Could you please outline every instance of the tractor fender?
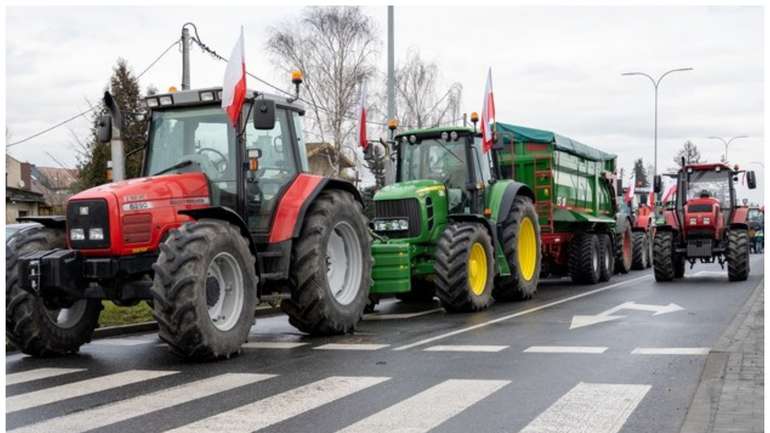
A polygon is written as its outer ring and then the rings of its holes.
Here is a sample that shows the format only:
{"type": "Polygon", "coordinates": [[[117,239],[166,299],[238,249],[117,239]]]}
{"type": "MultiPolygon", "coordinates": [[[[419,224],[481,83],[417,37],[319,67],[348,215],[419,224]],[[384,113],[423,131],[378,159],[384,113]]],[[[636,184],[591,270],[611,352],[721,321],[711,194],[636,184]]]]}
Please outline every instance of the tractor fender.
{"type": "Polygon", "coordinates": [[[668,224],[663,224],[665,225],[657,225],[655,229],[656,229],[656,232],[674,232],[676,231],[673,226],[668,224]]]}
{"type": "MultiPolygon", "coordinates": [[[[298,238],[303,225],[304,218],[310,206],[315,200],[320,193],[326,190],[340,190],[351,193],[356,201],[360,203],[363,207],[363,199],[360,193],[352,183],[342,180],[323,177],[314,190],[306,197],[305,201],[300,208],[295,221],[292,233],[292,238],[298,238]]],[[[271,231],[271,243],[273,242],[272,233],[271,231]]]]}
{"type": "Polygon", "coordinates": [[[748,211],[748,207],[736,207],[732,213],[731,221],[730,222],[730,226],[737,224],[741,224],[746,226],[747,222],[748,211]]]}
{"type": "Polygon", "coordinates": [[[180,210],[177,214],[185,215],[190,217],[195,220],[199,220],[205,218],[221,220],[232,224],[239,228],[242,235],[247,239],[251,251],[257,258],[257,251],[256,244],[250,232],[246,223],[237,212],[227,207],[216,206],[200,208],[180,210]]]}
{"type": "MultiPolygon", "coordinates": [[[[527,185],[522,183],[511,181],[505,185],[497,209],[492,209],[493,213],[496,217],[498,225],[503,221],[504,221],[513,205],[514,200],[517,196],[522,195],[531,199],[534,204],[536,201],[534,193],[527,185]]],[[[494,188],[500,183],[498,182],[491,188],[494,188]]]]}
{"type": "Polygon", "coordinates": [[[748,224],[744,222],[745,223],[736,222],[732,222],[734,223],[729,224],[728,228],[731,229],[739,229],[748,230],[749,228],[748,224]]]}
{"type": "Polygon", "coordinates": [[[66,230],[66,216],[28,216],[26,217],[21,217],[17,218],[17,222],[22,223],[28,222],[33,223],[37,223],[42,225],[47,228],[51,229],[55,229],[66,230]]]}
{"type": "Polygon", "coordinates": [[[484,226],[491,236],[495,249],[498,245],[498,237],[496,231],[493,226],[490,220],[481,215],[475,214],[449,214],[447,218],[449,222],[467,222],[478,223],[484,226]]]}
{"type": "Polygon", "coordinates": [[[636,223],[632,226],[632,230],[636,232],[646,232],[650,230],[651,226],[651,221],[653,216],[651,213],[646,215],[641,215],[637,216],[636,223]]]}

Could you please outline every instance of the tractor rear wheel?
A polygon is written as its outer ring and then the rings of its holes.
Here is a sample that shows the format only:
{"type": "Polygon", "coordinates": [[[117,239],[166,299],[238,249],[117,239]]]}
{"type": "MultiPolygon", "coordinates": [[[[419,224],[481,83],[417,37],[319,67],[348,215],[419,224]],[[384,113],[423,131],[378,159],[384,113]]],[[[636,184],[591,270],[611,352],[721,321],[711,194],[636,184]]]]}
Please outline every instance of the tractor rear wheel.
{"type": "Polygon", "coordinates": [[[638,231],[632,233],[633,239],[633,247],[632,270],[642,270],[648,268],[649,258],[649,238],[647,233],[638,231]]]}
{"type": "Polygon", "coordinates": [[[224,221],[209,219],[188,222],[173,232],[160,247],[161,252],[153,267],[155,274],[152,289],[154,300],[154,315],[159,325],[159,336],[176,353],[184,358],[205,360],[229,357],[240,352],[241,344],[247,340],[249,330],[254,321],[257,282],[255,258],[238,227],[224,221]]]}
{"type": "Polygon", "coordinates": [[[599,236],[600,266],[600,271],[599,282],[604,282],[609,281],[614,273],[614,260],[613,247],[611,241],[610,236],[606,234],[600,234],[599,236]]]}
{"type": "Polygon", "coordinates": [[[619,250],[616,257],[615,268],[618,272],[625,274],[629,272],[631,269],[633,257],[633,241],[632,232],[630,224],[625,224],[625,227],[618,237],[618,248],[619,250]]]}
{"type": "Polygon", "coordinates": [[[313,202],[307,212],[299,238],[294,242],[290,270],[292,285],[291,299],[283,301],[282,308],[289,316],[290,323],[299,330],[314,335],[329,335],[351,333],[361,319],[369,301],[369,289],[372,283],[371,274],[373,260],[371,254],[371,241],[362,206],[350,193],[339,190],[328,190],[322,192],[313,202]]]}
{"type": "Polygon", "coordinates": [[[749,251],[749,239],[747,231],[742,229],[733,229],[728,232],[727,260],[728,268],[728,275],[729,281],[745,281],[748,277],[750,272],[749,251]]]}
{"type": "Polygon", "coordinates": [[[502,234],[503,249],[512,275],[497,278],[493,292],[494,299],[500,301],[528,300],[536,293],[540,274],[541,258],[540,231],[537,214],[531,200],[520,196],[515,198],[507,218],[503,221],[502,234]]]}
{"type": "Polygon", "coordinates": [[[468,312],[482,310],[491,305],[495,263],[492,242],[487,230],[480,224],[474,223],[452,223],[447,226],[438,242],[435,255],[436,287],[436,293],[443,307],[449,312],[468,312]]]}
{"type": "Polygon", "coordinates": [[[685,274],[686,266],[687,262],[682,255],[678,254],[674,256],[674,277],[678,279],[679,278],[683,278],[685,274]]]}
{"type": "Polygon", "coordinates": [[[48,309],[42,299],[19,287],[18,261],[20,257],[32,252],[65,247],[64,232],[39,226],[25,229],[13,236],[6,244],[6,336],[11,343],[24,353],[34,356],[47,357],[77,352],[82,345],[90,341],[97,326],[100,312],[103,307],[98,299],[84,299],[76,301],[69,308],[57,309],[48,309]]]}
{"type": "Polygon", "coordinates": [[[585,233],[578,233],[571,241],[570,246],[568,263],[569,273],[574,283],[581,284],[594,284],[598,282],[600,277],[600,258],[599,239],[595,234],[585,233]]]}
{"type": "Polygon", "coordinates": [[[675,277],[676,272],[675,265],[676,258],[674,257],[673,246],[674,239],[672,231],[657,231],[654,238],[653,261],[654,273],[656,281],[661,282],[665,282],[672,281],[675,277]]]}

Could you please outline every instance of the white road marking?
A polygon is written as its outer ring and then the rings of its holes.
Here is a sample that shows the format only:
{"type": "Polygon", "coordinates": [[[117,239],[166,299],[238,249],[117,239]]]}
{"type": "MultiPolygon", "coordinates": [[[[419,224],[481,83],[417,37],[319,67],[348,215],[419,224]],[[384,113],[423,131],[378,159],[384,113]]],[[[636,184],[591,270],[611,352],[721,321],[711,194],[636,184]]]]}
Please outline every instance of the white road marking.
{"type": "Polygon", "coordinates": [[[337,376],[324,379],[227,411],[218,414],[177,428],[170,431],[176,433],[225,432],[232,433],[249,433],[283,421],[390,379],[386,377],[341,377],[337,376]]]}
{"type": "Polygon", "coordinates": [[[706,347],[689,347],[691,348],[682,347],[678,348],[675,347],[671,348],[635,348],[630,354],[647,355],[708,355],[710,352],[710,348],[706,347]]]}
{"type": "Polygon", "coordinates": [[[169,375],[179,373],[176,371],[132,370],[123,372],[43,389],[6,398],[6,414],[68,399],[74,398],[135,383],[158,378],[169,375]]]}
{"type": "Polygon", "coordinates": [[[276,375],[236,373],[227,373],[221,375],[177,386],[167,389],[87,410],[76,412],[36,424],[28,425],[11,431],[18,433],[58,433],[63,432],[78,433],[107,426],[132,418],[140,416],[233,389],[275,377],[276,375]]]}
{"type": "Polygon", "coordinates": [[[15,353],[13,354],[9,354],[11,355],[6,354],[5,359],[6,362],[10,362],[17,361],[27,356],[29,356],[23,353],[15,353]]]}
{"type": "Polygon", "coordinates": [[[416,433],[427,432],[508,384],[511,381],[499,380],[470,380],[450,379],[372,415],[341,430],[337,433],[372,433],[401,432],[416,433]]]}
{"type": "Polygon", "coordinates": [[[379,344],[357,343],[352,343],[348,344],[344,343],[330,343],[319,346],[313,348],[319,350],[351,350],[370,351],[377,350],[385,348],[389,346],[389,344],[379,344]]]}
{"type": "Polygon", "coordinates": [[[148,339],[144,338],[109,338],[100,340],[93,341],[90,343],[95,345],[114,346],[133,346],[147,344],[151,343],[152,341],[148,339]]]}
{"type": "Polygon", "coordinates": [[[243,349],[292,349],[303,346],[307,345],[309,343],[297,342],[272,342],[267,341],[263,342],[249,342],[242,345],[243,349]]]}
{"type": "Polygon", "coordinates": [[[602,354],[608,349],[607,347],[593,346],[532,346],[524,350],[525,353],[558,353],[581,354],[602,354]]]}
{"type": "Polygon", "coordinates": [[[667,305],[640,304],[633,301],[629,301],[604,311],[595,315],[574,315],[569,329],[573,329],[624,318],[627,316],[613,316],[612,314],[616,313],[622,310],[632,310],[653,312],[653,316],[684,310],[684,308],[671,302],[667,305]]]}
{"type": "Polygon", "coordinates": [[[444,311],[444,308],[435,308],[433,309],[411,313],[399,313],[387,314],[375,313],[367,314],[363,316],[363,320],[397,320],[408,319],[422,316],[432,314],[438,312],[444,311]]]}
{"type": "Polygon", "coordinates": [[[609,290],[641,280],[651,278],[651,273],[643,276],[623,281],[599,288],[565,298],[511,314],[463,328],[459,329],[394,348],[395,352],[409,349],[460,334],[519,317],[551,307],[598,293],[609,290]]]}
{"type": "Polygon", "coordinates": [[[85,369],[75,368],[41,368],[9,374],[6,375],[6,385],[13,385],[57,376],[72,373],[85,371],[85,369]]]}
{"type": "Polygon", "coordinates": [[[617,433],[623,426],[628,418],[651,388],[651,385],[619,384],[601,384],[579,383],[524,428],[520,433],[545,433],[549,432],[570,433],[617,433]]]}
{"type": "Polygon", "coordinates": [[[424,351],[443,352],[499,352],[508,348],[510,346],[500,345],[436,345],[424,349],[424,351]]]}

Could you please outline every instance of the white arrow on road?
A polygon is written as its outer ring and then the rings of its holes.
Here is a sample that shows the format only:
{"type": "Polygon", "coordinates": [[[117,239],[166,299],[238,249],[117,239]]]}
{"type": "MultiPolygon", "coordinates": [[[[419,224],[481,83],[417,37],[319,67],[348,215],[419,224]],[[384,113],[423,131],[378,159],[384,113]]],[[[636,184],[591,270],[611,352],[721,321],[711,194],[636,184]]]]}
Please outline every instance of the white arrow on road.
{"type": "Polygon", "coordinates": [[[569,329],[574,329],[624,318],[627,316],[613,314],[623,310],[629,310],[648,311],[653,312],[653,316],[684,310],[684,308],[676,304],[672,303],[665,305],[641,304],[630,301],[614,307],[595,315],[574,315],[569,329]]]}

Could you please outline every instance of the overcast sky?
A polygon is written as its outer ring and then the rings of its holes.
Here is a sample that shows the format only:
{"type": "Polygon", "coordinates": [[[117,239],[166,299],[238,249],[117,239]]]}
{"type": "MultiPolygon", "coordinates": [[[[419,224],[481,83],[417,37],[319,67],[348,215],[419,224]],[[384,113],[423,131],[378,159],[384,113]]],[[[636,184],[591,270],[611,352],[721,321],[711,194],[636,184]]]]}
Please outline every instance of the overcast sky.
{"type": "MultiPolygon", "coordinates": [[[[763,10],[759,7],[440,7],[396,7],[395,18],[397,63],[411,47],[440,65],[442,81],[463,83],[465,111],[480,111],[486,68],[492,67],[498,120],[554,131],[618,155],[620,166],[630,168],[635,157],[653,162],[653,94],[651,82],[642,77],[621,77],[623,71],[644,71],[656,76],[671,68],[694,67],[695,71],[670,74],[661,84],[659,110],[659,171],[673,166],[673,154],[687,138],[696,143],[706,159],[717,160],[724,150],[720,142],[705,137],[747,135],[751,138],[735,141],[729,152],[731,161],[757,170],[760,184],[765,180],[759,166],[750,161],[764,161],[763,98],[763,10]]],[[[239,23],[245,27],[247,69],[289,89],[289,78],[273,72],[264,50],[268,27],[297,16],[301,8],[191,7],[69,7],[7,8],[7,127],[14,142],[83,110],[99,98],[117,58],[123,56],[138,73],[179,36],[183,22],[196,22],[203,41],[226,56],[234,43],[239,23]]],[[[41,165],[56,165],[46,152],[70,167],[76,163],[72,133],[85,138],[90,124],[84,118],[9,150],[14,157],[41,165]]],[[[182,55],[175,49],[140,80],[143,89],[152,84],[161,89],[180,84],[182,55]]],[[[225,65],[196,50],[192,54],[192,87],[220,85],[225,65]]],[[[385,70],[386,7],[363,8],[376,22],[382,35],[380,66],[385,70]]],[[[749,196],[759,201],[761,188],[749,196]]]]}

